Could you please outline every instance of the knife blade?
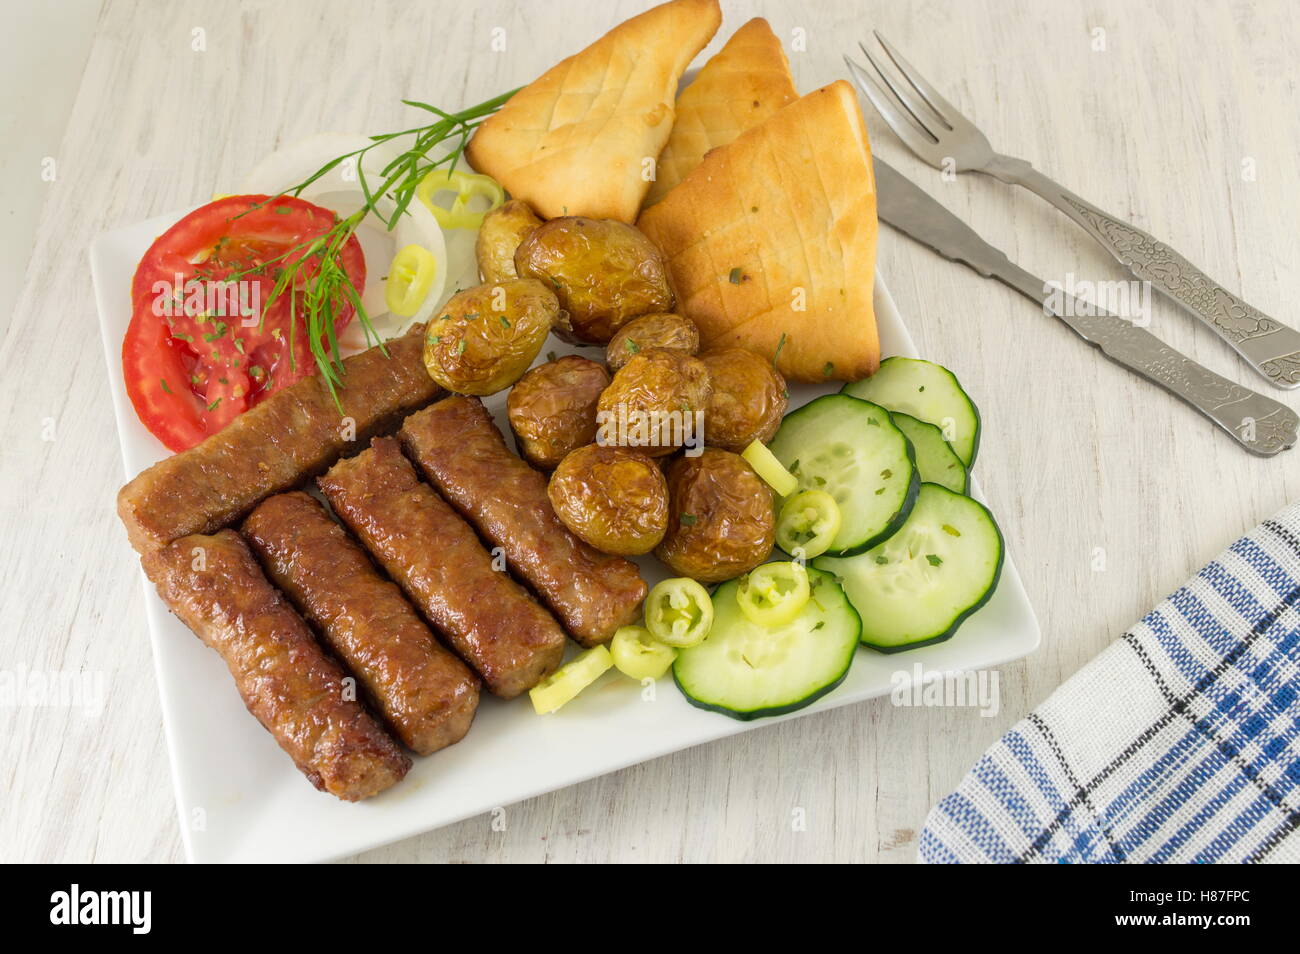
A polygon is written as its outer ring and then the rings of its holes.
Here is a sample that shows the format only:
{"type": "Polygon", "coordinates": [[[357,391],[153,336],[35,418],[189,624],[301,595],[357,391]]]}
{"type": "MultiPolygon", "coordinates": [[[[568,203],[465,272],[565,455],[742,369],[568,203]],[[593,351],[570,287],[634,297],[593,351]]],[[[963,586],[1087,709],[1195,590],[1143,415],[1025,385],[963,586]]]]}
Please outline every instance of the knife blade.
{"type": "Polygon", "coordinates": [[[946,258],[967,266],[980,275],[997,280],[1030,299],[1116,363],[1169,391],[1215,423],[1249,452],[1270,457],[1295,445],[1300,427],[1300,416],[1282,403],[1223,378],[1169,346],[1136,324],[1067,294],[1015,264],[941,204],[878,157],[873,157],[879,219],[946,258]]]}

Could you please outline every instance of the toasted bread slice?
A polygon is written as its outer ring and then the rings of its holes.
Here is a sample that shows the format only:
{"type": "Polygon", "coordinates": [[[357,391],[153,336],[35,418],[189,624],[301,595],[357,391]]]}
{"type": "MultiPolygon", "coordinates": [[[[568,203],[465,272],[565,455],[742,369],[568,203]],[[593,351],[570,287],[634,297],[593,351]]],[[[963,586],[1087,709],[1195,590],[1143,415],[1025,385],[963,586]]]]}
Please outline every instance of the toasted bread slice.
{"type": "Polygon", "coordinates": [[[851,86],[839,80],[796,101],[727,145],[714,150],[673,190],[642,214],[638,226],[664,251],[678,294],[678,311],[696,321],[704,347],[743,347],[774,359],[785,377],[798,381],[855,380],[873,373],[879,365],[879,345],[872,301],[877,234],[876,193],[867,133],[851,86]]]}
{"type": "Polygon", "coordinates": [[[708,150],[724,145],[798,98],[785,52],[765,18],[754,18],[740,27],[721,50],[712,57],[676,101],[676,118],[667,144],[659,157],[656,180],[652,185],[643,205],[657,202],[699,164],[708,150]]]}
{"type": "Polygon", "coordinates": [[[586,49],[564,60],[519,92],[477,130],[466,149],[473,168],[496,179],[516,198],[524,199],[545,219],[567,214],[633,222],[652,180],[653,163],[668,140],[673,124],[675,96],[681,74],[711,38],[722,21],[717,0],[672,0],[625,21],[586,49]]]}

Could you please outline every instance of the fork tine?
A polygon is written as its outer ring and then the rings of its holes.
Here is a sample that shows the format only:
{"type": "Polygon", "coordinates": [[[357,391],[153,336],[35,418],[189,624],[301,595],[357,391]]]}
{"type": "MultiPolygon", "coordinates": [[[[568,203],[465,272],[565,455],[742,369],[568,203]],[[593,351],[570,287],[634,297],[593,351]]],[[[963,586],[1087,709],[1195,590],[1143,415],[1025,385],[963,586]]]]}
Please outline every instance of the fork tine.
{"type": "Polygon", "coordinates": [[[949,129],[955,129],[959,123],[970,124],[966,117],[942,96],[883,36],[879,31],[873,29],[873,34],[894,64],[917,93],[949,129]]]}
{"type": "Polygon", "coordinates": [[[921,155],[927,154],[938,141],[929,130],[920,124],[909,110],[900,107],[869,73],[845,55],[844,60],[858,88],[870,101],[888,125],[909,148],[921,155]]]}
{"type": "Polygon", "coordinates": [[[894,100],[902,105],[920,127],[926,131],[937,143],[939,137],[935,130],[948,130],[952,128],[936,113],[903,82],[894,79],[871,52],[865,44],[859,42],[859,46],[879,79],[893,96],[894,100]]]}

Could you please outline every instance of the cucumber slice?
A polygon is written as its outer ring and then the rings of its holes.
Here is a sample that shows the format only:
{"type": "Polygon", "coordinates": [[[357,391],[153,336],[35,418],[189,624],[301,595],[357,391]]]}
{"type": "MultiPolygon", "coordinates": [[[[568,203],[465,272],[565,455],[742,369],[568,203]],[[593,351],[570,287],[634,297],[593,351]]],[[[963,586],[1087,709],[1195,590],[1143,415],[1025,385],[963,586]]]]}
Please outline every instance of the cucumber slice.
{"type": "Polygon", "coordinates": [[[943,437],[942,431],[936,426],[899,411],[893,411],[891,416],[895,424],[912,443],[917,467],[921,481],[939,484],[955,492],[965,494],[968,488],[968,471],[951,446],[943,437]]]}
{"type": "Polygon", "coordinates": [[[715,620],[708,636],[700,645],[680,651],[673,668],[675,682],[692,705],[746,721],[791,712],[807,706],[842,683],[848,672],[861,636],[861,619],[832,575],[808,567],[812,591],[810,599],[791,622],[778,626],[759,626],[745,616],[737,603],[738,579],[722,584],[714,594],[715,620]]]}
{"type": "Polygon", "coordinates": [[[938,426],[966,467],[972,466],[978,449],[980,426],[978,410],[952,373],[942,366],[923,360],[895,356],[882,361],[878,371],[872,377],[845,385],[842,393],[877,403],[893,411],[901,411],[921,420],[938,426]]]}
{"type": "Polygon", "coordinates": [[[935,484],[924,483],[906,526],[882,545],[849,559],[821,557],[814,561],[815,568],[837,575],[863,620],[862,642],[882,652],[891,653],[948,640],[966,618],[987,602],[996,588],[1003,562],[1004,546],[1000,531],[990,512],[976,501],[935,484]]]}
{"type": "Polygon", "coordinates": [[[820,397],[787,415],[768,447],[786,469],[797,478],[800,490],[821,490],[833,496],[841,511],[841,525],[828,551],[840,556],[856,553],[881,543],[902,526],[920,488],[911,445],[883,407],[842,394],[831,394],[820,397]]]}

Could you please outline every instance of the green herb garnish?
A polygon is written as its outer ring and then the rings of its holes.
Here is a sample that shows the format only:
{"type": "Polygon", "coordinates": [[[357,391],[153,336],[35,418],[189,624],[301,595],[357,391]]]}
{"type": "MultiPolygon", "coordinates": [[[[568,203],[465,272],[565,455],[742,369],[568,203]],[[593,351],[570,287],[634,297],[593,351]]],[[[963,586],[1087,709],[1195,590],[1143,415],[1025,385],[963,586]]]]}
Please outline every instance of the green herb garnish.
{"type": "MultiPolygon", "coordinates": [[[[369,341],[383,347],[362,303],[360,294],[343,265],[343,251],[364,219],[372,213],[391,231],[406,213],[421,180],[434,169],[445,166],[454,171],[474,130],[518,91],[514,90],[453,114],[424,102],[403,99],[404,104],[433,115],[435,121],[399,131],[370,136],[370,144],[331,159],[306,179],[253,208],[260,207],[284,195],[300,196],[306,188],[344,163],[353,160],[364,200],[360,207],[345,218],[337,219],[326,232],[298,243],[268,261],[260,262],[227,277],[235,281],[251,273],[275,273],[276,279],[264,303],[263,314],[282,296],[289,295],[292,336],[299,313],[304,317],[310,347],[320,373],[338,408],[342,409],[335,389],[343,385],[343,366],[334,327],[341,307],[351,303],[369,341]],[[362,160],[377,146],[410,137],[410,145],[380,170],[381,182],[371,183],[362,160]],[[433,159],[436,147],[449,142],[450,148],[433,159]],[[392,203],[387,215],[379,206],[392,203]]],[[[290,368],[295,366],[294,354],[290,351],[290,368]]]]}

